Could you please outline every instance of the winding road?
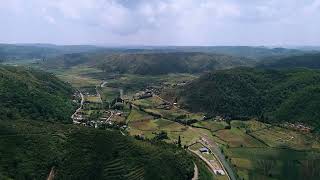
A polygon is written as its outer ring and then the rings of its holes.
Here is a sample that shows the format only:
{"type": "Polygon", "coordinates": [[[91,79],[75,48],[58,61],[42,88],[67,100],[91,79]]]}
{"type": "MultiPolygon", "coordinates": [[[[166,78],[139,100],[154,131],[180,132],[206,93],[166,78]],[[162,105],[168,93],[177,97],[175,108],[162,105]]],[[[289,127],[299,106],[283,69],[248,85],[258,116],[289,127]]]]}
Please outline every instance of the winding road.
{"type": "Polygon", "coordinates": [[[76,114],[82,109],[84,101],[84,96],[81,92],[81,91],[78,90],[80,94],[81,98],[81,102],[80,107],[76,110],[74,114],[72,114],[71,118],[73,119],[76,114]]]}

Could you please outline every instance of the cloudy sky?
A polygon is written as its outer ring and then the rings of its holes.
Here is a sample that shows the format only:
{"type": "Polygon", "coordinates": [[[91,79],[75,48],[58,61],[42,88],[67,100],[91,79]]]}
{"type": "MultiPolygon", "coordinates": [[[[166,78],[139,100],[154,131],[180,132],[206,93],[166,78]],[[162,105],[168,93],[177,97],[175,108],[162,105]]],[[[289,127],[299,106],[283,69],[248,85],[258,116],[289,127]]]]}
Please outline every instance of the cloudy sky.
{"type": "Polygon", "coordinates": [[[74,44],[123,45],[320,45],[320,0],[0,0],[0,43],[41,43],[74,44]]]}

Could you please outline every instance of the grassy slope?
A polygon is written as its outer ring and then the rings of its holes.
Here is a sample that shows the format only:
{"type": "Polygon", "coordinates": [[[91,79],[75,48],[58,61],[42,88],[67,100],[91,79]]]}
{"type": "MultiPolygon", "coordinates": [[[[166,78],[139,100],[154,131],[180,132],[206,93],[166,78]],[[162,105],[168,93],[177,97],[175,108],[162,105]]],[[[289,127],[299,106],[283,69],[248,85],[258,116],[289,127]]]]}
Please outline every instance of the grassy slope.
{"type": "Polygon", "coordinates": [[[320,102],[319,98],[320,92],[320,72],[306,69],[282,71],[264,70],[258,70],[247,68],[240,68],[230,70],[218,71],[207,74],[185,87],[180,94],[180,102],[184,103],[191,109],[195,111],[204,111],[216,115],[227,115],[235,118],[248,117],[258,117],[266,120],[289,121],[298,121],[308,123],[312,125],[319,125],[318,119],[320,119],[320,115],[317,110],[320,106],[320,102]]]}
{"type": "Polygon", "coordinates": [[[0,115],[0,119],[31,119],[60,121],[69,122],[74,108],[73,107],[70,97],[72,93],[72,88],[55,77],[53,75],[40,71],[22,68],[20,67],[0,66],[0,115]]]}

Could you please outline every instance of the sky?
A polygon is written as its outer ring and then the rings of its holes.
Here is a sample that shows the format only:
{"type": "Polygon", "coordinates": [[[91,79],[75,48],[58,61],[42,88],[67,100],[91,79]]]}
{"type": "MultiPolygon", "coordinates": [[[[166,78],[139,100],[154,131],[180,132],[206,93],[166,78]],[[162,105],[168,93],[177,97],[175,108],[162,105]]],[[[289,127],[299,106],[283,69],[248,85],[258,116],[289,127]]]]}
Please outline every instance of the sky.
{"type": "Polygon", "coordinates": [[[65,44],[87,44],[116,46],[133,45],[168,45],[201,46],[230,45],[250,45],[254,46],[265,45],[285,46],[290,45],[297,45],[320,46],[320,0],[0,0],[0,43],[42,43],[65,44]]]}

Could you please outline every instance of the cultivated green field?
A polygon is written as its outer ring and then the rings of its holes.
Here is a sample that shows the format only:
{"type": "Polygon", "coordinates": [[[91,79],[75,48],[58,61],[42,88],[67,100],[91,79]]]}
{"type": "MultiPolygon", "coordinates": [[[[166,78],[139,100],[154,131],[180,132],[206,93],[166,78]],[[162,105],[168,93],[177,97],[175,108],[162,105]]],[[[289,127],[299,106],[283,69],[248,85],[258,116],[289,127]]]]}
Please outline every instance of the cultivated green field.
{"type": "Polygon", "coordinates": [[[108,102],[110,103],[116,98],[120,96],[120,94],[119,89],[117,89],[106,87],[99,87],[98,90],[100,94],[102,99],[104,102],[108,102]]]}
{"type": "Polygon", "coordinates": [[[90,73],[101,72],[100,70],[93,68],[92,68],[85,66],[74,66],[74,67],[67,69],[60,69],[48,70],[51,72],[55,74],[56,76],[64,81],[69,83],[74,87],[78,88],[86,86],[90,86],[95,87],[95,86],[100,84],[101,82],[100,80],[89,76],[90,73]]]}
{"type": "Polygon", "coordinates": [[[224,121],[220,122],[215,121],[211,120],[207,121],[200,121],[196,123],[191,124],[195,127],[198,127],[207,129],[211,131],[216,131],[225,129],[226,125],[227,126],[229,125],[225,122],[224,121]]]}
{"type": "Polygon", "coordinates": [[[309,134],[303,134],[299,132],[270,125],[255,121],[231,121],[231,130],[227,129],[221,130],[214,132],[215,138],[218,137],[225,142],[221,143],[224,153],[231,163],[235,168],[240,179],[303,179],[302,177],[307,176],[313,179],[319,176],[318,171],[320,168],[320,164],[318,160],[320,159],[320,148],[318,148],[319,142],[309,134]]]}

